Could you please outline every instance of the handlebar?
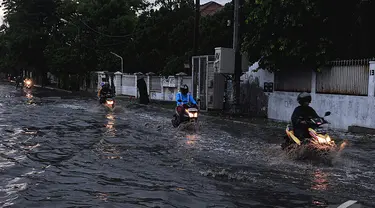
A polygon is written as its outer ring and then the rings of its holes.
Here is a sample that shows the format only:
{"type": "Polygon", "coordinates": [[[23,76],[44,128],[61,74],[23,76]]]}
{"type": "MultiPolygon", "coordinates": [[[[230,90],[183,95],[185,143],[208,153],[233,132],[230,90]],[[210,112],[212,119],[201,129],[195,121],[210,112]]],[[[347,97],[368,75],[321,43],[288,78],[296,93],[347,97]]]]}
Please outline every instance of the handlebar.
{"type": "Polygon", "coordinates": [[[328,121],[323,118],[325,117],[320,117],[312,118],[304,119],[301,117],[298,118],[302,121],[304,121],[308,124],[319,125],[325,124],[329,124],[329,123],[328,121]],[[311,120],[314,119],[315,119],[318,118],[322,119],[323,122],[320,124],[315,123],[311,120]]]}

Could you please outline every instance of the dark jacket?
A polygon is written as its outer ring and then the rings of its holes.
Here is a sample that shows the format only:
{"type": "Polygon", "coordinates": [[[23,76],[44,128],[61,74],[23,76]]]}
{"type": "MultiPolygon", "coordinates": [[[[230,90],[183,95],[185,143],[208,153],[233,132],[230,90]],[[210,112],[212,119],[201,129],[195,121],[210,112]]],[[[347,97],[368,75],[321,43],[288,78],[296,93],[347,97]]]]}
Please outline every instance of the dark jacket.
{"type": "Polygon", "coordinates": [[[308,124],[304,124],[300,122],[302,121],[306,121],[310,118],[317,118],[319,117],[315,110],[312,107],[308,106],[300,106],[296,107],[292,115],[291,119],[294,130],[295,133],[297,137],[301,137],[302,136],[307,137],[308,135],[308,124]]]}
{"type": "Polygon", "coordinates": [[[108,87],[103,87],[100,91],[100,96],[110,95],[111,93],[111,89],[108,87]]]}

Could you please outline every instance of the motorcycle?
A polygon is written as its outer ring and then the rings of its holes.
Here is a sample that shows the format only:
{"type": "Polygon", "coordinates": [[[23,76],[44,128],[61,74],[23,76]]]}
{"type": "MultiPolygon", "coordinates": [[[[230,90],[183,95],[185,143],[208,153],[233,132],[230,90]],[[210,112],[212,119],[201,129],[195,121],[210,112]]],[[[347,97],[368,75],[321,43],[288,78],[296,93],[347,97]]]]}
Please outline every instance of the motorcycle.
{"type": "MultiPolygon", "coordinates": [[[[180,124],[184,124],[188,123],[190,124],[194,124],[194,125],[198,123],[198,109],[189,104],[188,106],[187,104],[187,108],[184,108],[184,113],[181,119],[179,113],[177,109],[180,107],[184,107],[182,106],[177,106],[175,110],[175,114],[173,115],[172,124],[174,128],[177,128],[180,124]]],[[[178,102],[183,102],[180,100],[178,100],[178,102]]],[[[199,99],[198,100],[199,102],[199,99]]]]}
{"type": "Polygon", "coordinates": [[[330,112],[326,112],[323,118],[309,118],[306,122],[309,127],[308,130],[310,137],[302,140],[296,137],[294,133],[293,128],[288,124],[286,130],[286,136],[284,137],[285,141],[281,146],[283,150],[292,151],[299,150],[303,150],[301,159],[305,159],[309,158],[314,160],[316,157],[321,158],[321,156],[326,156],[336,151],[337,150],[337,146],[335,142],[329,135],[321,126],[325,124],[330,124],[324,118],[325,117],[330,115],[330,112]]]}
{"type": "Polygon", "coordinates": [[[33,85],[32,80],[30,79],[25,79],[24,82],[24,87],[28,88],[26,89],[31,89],[33,85]]]}
{"type": "Polygon", "coordinates": [[[103,100],[103,105],[107,107],[108,108],[113,110],[115,107],[115,101],[112,95],[105,95],[107,96],[102,96],[102,98],[104,101],[103,100]]]}

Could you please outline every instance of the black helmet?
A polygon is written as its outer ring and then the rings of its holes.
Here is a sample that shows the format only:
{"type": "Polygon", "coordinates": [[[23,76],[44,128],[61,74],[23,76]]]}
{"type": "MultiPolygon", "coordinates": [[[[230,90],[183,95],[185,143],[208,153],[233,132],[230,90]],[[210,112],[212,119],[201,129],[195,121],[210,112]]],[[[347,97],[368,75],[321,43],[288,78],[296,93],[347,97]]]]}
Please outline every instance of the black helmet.
{"type": "Polygon", "coordinates": [[[303,105],[301,104],[308,102],[306,103],[311,103],[312,98],[310,94],[311,93],[303,92],[299,94],[297,98],[298,103],[301,105],[303,105]]]}
{"type": "Polygon", "coordinates": [[[180,92],[183,94],[187,94],[189,91],[189,89],[187,85],[185,84],[184,84],[180,86],[180,92]]]}

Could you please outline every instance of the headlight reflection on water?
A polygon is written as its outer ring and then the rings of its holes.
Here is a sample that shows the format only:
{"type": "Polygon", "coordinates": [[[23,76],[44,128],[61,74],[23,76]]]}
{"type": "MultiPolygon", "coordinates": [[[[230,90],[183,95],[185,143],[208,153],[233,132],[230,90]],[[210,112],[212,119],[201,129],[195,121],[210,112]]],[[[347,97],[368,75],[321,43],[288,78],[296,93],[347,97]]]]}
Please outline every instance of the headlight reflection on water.
{"type": "Polygon", "coordinates": [[[186,144],[190,146],[194,146],[199,138],[200,137],[196,134],[190,134],[186,135],[186,144]]]}
{"type": "Polygon", "coordinates": [[[328,177],[328,173],[326,173],[318,169],[319,170],[314,171],[312,181],[312,185],[311,189],[313,190],[317,190],[322,191],[327,190],[329,184],[328,177]]]}
{"type": "Polygon", "coordinates": [[[110,135],[108,136],[115,136],[115,134],[116,130],[114,124],[115,126],[115,118],[113,114],[111,113],[110,113],[106,115],[107,121],[106,125],[105,125],[107,129],[106,133],[110,135]]]}

